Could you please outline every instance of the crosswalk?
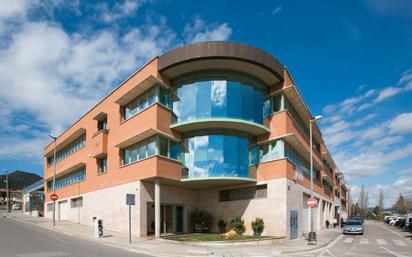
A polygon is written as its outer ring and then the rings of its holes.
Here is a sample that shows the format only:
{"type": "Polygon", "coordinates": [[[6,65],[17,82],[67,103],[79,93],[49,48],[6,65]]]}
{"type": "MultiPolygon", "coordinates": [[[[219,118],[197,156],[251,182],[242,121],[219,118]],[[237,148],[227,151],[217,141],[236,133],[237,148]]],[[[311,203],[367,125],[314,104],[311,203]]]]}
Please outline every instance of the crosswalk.
{"type": "MultiPolygon", "coordinates": [[[[362,245],[367,245],[376,243],[378,245],[382,246],[386,246],[390,244],[394,244],[397,246],[399,246],[406,247],[407,245],[404,241],[397,239],[390,240],[386,241],[385,239],[381,239],[379,238],[374,240],[370,240],[367,238],[360,238],[357,242],[362,245]]],[[[343,241],[343,243],[347,244],[351,244],[355,241],[353,237],[346,237],[343,241]]]]}

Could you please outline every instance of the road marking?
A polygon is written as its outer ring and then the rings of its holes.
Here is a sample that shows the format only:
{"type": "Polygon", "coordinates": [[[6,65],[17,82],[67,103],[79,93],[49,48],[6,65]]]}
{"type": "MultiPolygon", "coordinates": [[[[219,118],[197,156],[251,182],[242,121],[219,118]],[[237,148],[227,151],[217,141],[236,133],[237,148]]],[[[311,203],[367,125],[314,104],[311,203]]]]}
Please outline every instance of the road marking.
{"type": "Polygon", "coordinates": [[[70,255],[70,254],[63,252],[39,252],[35,253],[23,254],[19,254],[16,256],[21,257],[53,257],[66,256],[70,255]]]}
{"type": "Polygon", "coordinates": [[[367,238],[361,238],[359,243],[362,244],[368,244],[369,242],[367,238]]]}
{"type": "Polygon", "coordinates": [[[393,240],[392,240],[396,245],[401,246],[407,246],[403,241],[399,240],[395,240],[397,239],[393,240]]]}
{"type": "Polygon", "coordinates": [[[389,253],[395,256],[396,257],[410,257],[410,256],[398,254],[386,248],[381,246],[381,248],[385,250],[389,253]]]}
{"type": "Polygon", "coordinates": [[[376,239],[377,244],[380,245],[387,245],[387,242],[383,239],[376,239]]]}
{"type": "Polygon", "coordinates": [[[352,243],[353,242],[353,238],[351,237],[346,238],[343,242],[346,243],[352,243]]]}

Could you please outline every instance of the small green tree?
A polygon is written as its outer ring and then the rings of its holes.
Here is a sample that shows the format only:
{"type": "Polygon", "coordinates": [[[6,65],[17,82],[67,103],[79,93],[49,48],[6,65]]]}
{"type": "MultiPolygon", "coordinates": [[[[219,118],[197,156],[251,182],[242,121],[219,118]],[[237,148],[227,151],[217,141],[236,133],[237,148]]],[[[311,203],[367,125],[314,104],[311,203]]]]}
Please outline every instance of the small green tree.
{"type": "Polygon", "coordinates": [[[252,228],[254,232],[254,235],[260,236],[262,233],[264,229],[264,222],[262,218],[256,218],[254,222],[253,220],[251,224],[252,226],[252,228]]]}
{"type": "Polygon", "coordinates": [[[244,220],[239,217],[237,217],[231,221],[231,225],[233,229],[234,229],[237,234],[237,235],[241,235],[245,232],[246,228],[245,230],[244,220]]]}
{"type": "Polygon", "coordinates": [[[201,211],[197,209],[190,213],[190,223],[192,227],[192,229],[196,232],[206,232],[209,230],[210,226],[212,223],[213,218],[209,213],[205,211],[201,211]]]}
{"type": "Polygon", "coordinates": [[[224,233],[226,232],[227,222],[221,218],[219,218],[218,222],[218,226],[220,233],[224,233]]]}
{"type": "Polygon", "coordinates": [[[394,206],[394,208],[397,213],[402,215],[407,213],[407,208],[404,196],[401,194],[400,193],[399,197],[394,206]]]}

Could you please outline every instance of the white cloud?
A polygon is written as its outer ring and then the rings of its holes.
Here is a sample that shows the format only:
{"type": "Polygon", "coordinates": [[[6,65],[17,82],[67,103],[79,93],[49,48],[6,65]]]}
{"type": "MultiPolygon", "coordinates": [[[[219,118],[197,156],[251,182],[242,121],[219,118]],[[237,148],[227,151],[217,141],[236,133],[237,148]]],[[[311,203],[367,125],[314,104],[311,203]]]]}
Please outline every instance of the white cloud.
{"type": "Polygon", "coordinates": [[[183,33],[186,37],[186,41],[191,43],[195,42],[208,41],[223,41],[228,39],[232,33],[232,29],[229,27],[228,23],[218,24],[217,23],[211,24],[206,24],[201,18],[196,18],[193,23],[186,24],[183,33]]]}
{"type": "Polygon", "coordinates": [[[388,126],[390,130],[391,133],[412,133],[412,113],[403,113],[399,115],[392,120],[390,122],[388,126]]]}
{"type": "Polygon", "coordinates": [[[273,10],[271,14],[274,15],[279,13],[283,10],[283,6],[281,5],[278,6],[273,10]]]}
{"type": "MultiPolygon", "coordinates": [[[[122,81],[149,59],[183,42],[182,38],[178,39],[176,33],[169,28],[162,17],[158,23],[148,21],[125,32],[120,32],[117,25],[102,29],[68,33],[50,14],[48,19],[37,19],[33,21],[26,15],[35,4],[41,5],[36,0],[26,5],[20,5],[9,12],[21,14],[21,19],[13,22],[13,30],[8,35],[8,40],[0,40],[0,104],[9,108],[0,108],[0,156],[10,158],[41,158],[43,148],[49,139],[45,135],[48,130],[58,134],[122,81]]],[[[193,39],[204,37],[219,37],[219,32],[227,30],[224,39],[229,37],[231,30],[226,23],[220,24],[214,23],[210,25],[204,21],[193,33],[193,39]]],[[[136,3],[126,1],[121,4],[121,12],[132,15],[142,1],[136,3]]],[[[0,9],[0,20],[11,15],[0,9]]],[[[55,1],[52,6],[56,6],[60,1],[55,1]]]]}
{"type": "Polygon", "coordinates": [[[105,23],[111,23],[117,20],[127,18],[134,15],[137,11],[140,6],[146,1],[144,0],[126,0],[122,3],[117,2],[112,6],[111,7],[106,3],[100,3],[96,5],[96,9],[100,12],[100,19],[105,23]]]}
{"type": "Polygon", "coordinates": [[[380,91],[377,97],[374,101],[375,102],[379,102],[383,101],[383,100],[396,95],[402,92],[402,88],[398,87],[387,87],[380,91]]]}

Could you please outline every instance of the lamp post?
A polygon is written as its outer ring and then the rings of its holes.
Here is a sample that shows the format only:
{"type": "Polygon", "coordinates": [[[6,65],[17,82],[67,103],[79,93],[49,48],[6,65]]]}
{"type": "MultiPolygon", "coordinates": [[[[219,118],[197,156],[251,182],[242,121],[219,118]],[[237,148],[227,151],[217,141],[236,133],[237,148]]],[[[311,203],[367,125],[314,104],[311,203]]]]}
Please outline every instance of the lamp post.
{"type": "MultiPolygon", "coordinates": [[[[322,116],[315,116],[315,117],[309,120],[310,126],[309,130],[310,130],[310,179],[310,188],[311,198],[315,197],[314,196],[313,191],[313,147],[312,128],[314,122],[315,124],[318,120],[322,119],[322,116]]],[[[310,233],[309,240],[311,241],[316,239],[315,222],[315,207],[310,207],[311,211],[310,233]]]]}
{"type": "Polygon", "coordinates": [[[10,203],[9,190],[9,185],[8,170],[3,169],[4,172],[5,170],[6,174],[6,180],[3,181],[6,183],[6,192],[7,208],[7,215],[9,215],[10,211],[10,206],[9,201],[10,203]]]}
{"type": "MultiPolygon", "coordinates": [[[[55,185],[56,167],[56,143],[57,137],[56,137],[50,133],[47,135],[52,138],[54,142],[54,146],[53,161],[53,193],[55,193],[55,185]]],[[[53,199],[53,226],[55,226],[55,202],[53,199]]]]}

